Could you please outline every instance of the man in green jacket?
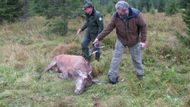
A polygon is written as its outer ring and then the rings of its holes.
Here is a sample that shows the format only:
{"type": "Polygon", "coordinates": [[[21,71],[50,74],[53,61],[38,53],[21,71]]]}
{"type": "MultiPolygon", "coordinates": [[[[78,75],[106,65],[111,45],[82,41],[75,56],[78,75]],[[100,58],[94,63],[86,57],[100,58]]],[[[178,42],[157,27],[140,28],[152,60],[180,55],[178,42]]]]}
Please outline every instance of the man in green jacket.
{"type": "Polygon", "coordinates": [[[116,28],[117,40],[115,46],[115,48],[111,63],[110,68],[108,74],[109,82],[113,84],[117,83],[118,81],[119,63],[120,65],[122,55],[125,47],[128,47],[133,63],[135,69],[135,73],[138,78],[141,79],[142,79],[144,75],[144,71],[142,63],[141,50],[141,48],[144,48],[146,44],[146,40],[147,28],[146,24],[143,18],[141,13],[136,9],[129,7],[129,5],[127,2],[123,1],[120,1],[115,4],[116,11],[113,15],[111,20],[107,27],[99,34],[93,43],[95,44],[97,43],[110,33],[114,28],[116,28]]]}
{"type": "MultiPolygon", "coordinates": [[[[96,11],[93,5],[91,4],[93,3],[87,2],[84,6],[84,10],[86,17],[86,21],[84,25],[80,28],[77,30],[77,34],[78,34],[86,29],[86,31],[81,44],[83,55],[84,58],[88,61],[90,61],[89,49],[88,47],[89,43],[94,41],[97,36],[103,29],[103,18],[100,13],[101,12],[96,11]]],[[[95,52],[95,59],[99,61],[100,57],[100,53],[99,44],[94,45],[93,43],[93,52],[95,52]]]]}

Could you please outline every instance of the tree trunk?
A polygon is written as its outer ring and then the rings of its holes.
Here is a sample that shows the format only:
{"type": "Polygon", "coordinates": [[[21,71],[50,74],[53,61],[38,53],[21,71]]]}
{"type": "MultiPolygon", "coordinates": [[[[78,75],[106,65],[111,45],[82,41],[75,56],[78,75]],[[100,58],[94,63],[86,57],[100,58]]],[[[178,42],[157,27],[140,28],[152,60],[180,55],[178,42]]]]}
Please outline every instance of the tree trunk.
{"type": "Polygon", "coordinates": [[[29,16],[29,0],[24,0],[23,3],[23,10],[22,8],[23,12],[23,16],[20,18],[25,19],[29,16]]]}

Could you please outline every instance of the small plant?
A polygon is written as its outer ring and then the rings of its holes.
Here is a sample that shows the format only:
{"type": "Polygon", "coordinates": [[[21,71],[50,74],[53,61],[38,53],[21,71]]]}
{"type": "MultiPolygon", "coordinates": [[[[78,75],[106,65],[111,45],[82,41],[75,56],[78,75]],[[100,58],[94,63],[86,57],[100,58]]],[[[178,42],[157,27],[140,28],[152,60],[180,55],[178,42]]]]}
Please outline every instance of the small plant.
{"type": "Polygon", "coordinates": [[[190,1],[186,0],[188,1],[185,0],[180,1],[185,3],[185,4],[183,8],[184,8],[183,15],[183,21],[185,22],[187,29],[186,28],[187,35],[183,35],[177,32],[176,35],[177,37],[180,41],[181,42],[185,45],[190,48],[190,1]]]}
{"type": "Polygon", "coordinates": [[[155,63],[155,59],[151,56],[144,56],[143,59],[143,64],[147,66],[150,66],[154,64],[155,63]]]}
{"type": "Polygon", "coordinates": [[[190,48],[190,37],[188,35],[184,35],[180,34],[182,33],[176,32],[175,36],[178,38],[181,43],[190,48]]]}
{"type": "Polygon", "coordinates": [[[150,13],[153,14],[157,13],[159,11],[152,6],[150,9],[150,13]]]}
{"type": "Polygon", "coordinates": [[[60,17],[57,17],[55,18],[48,22],[50,23],[47,24],[49,29],[48,31],[50,34],[53,33],[60,35],[62,35],[62,36],[66,34],[68,31],[68,21],[60,17]]]}
{"type": "Polygon", "coordinates": [[[168,5],[165,9],[166,14],[168,15],[172,15],[178,12],[177,3],[175,0],[170,3],[168,5]]]}
{"type": "Polygon", "coordinates": [[[190,100],[187,101],[188,106],[190,106],[190,100]]]}

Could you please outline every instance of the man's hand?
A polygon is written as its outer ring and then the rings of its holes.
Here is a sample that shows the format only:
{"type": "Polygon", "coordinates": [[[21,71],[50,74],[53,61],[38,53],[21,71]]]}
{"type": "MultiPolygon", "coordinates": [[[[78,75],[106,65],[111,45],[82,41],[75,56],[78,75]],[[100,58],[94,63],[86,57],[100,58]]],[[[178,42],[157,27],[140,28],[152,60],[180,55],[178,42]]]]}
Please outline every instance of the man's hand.
{"type": "Polygon", "coordinates": [[[77,36],[81,31],[80,27],[77,31],[77,36]]]}
{"type": "Polygon", "coordinates": [[[146,44],[147,43],[141,42],[140,41],[140,46],[141,48],[145,48],[146,44]]]}
{"type": "Polygon", "coordinates": [[[96,44],[99,44],[99,40],[96,38],[93,42],[94,46],[96,44]]]}

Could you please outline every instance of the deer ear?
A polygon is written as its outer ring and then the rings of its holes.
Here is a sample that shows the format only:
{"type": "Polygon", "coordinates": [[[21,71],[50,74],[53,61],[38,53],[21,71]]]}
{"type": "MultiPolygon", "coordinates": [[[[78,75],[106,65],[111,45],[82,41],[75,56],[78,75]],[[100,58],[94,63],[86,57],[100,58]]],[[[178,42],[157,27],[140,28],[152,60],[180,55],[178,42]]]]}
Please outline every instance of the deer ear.
{"type": "Polygon", "coordinates": [[[48,66],[49,67],[46,67],[44,71],[49,71],[52,67],[56,65],[56,61],[51,62],[48,66]]]}
{"type": "Polygon", "coordinates": [[[92,71],[91,70],[88,74],[88,75],[92,75],[92,71]]]}

